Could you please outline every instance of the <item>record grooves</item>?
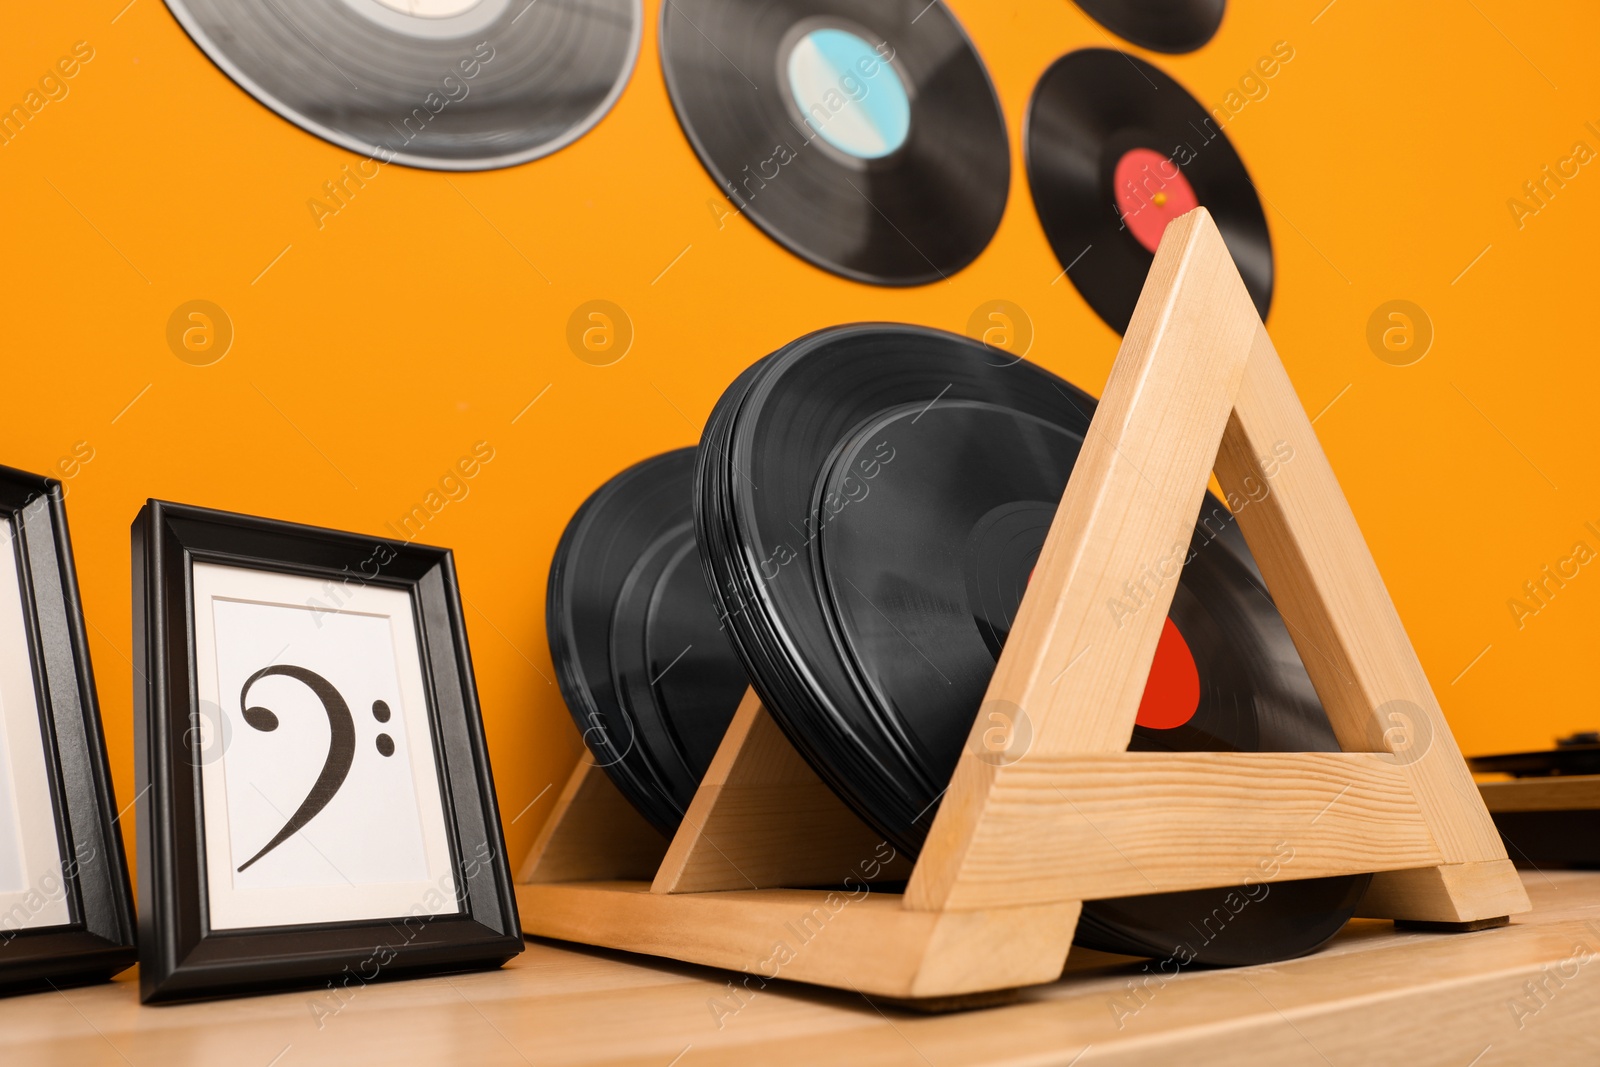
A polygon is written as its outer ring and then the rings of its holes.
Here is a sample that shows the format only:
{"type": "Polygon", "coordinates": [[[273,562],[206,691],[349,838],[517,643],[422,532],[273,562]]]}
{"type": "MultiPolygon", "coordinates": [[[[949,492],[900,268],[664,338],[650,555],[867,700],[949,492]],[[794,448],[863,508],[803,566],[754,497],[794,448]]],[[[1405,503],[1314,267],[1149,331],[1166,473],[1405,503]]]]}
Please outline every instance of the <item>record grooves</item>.
{"type": "Polygon", "coordinates": [[[453,171],[505,167],[538,158],[573,142],[604,117],[624,89],[637,57],[642,29],[642,0],[566,0],[556,3],[521,0],[166,0],[168,8],[189,36],[226,75],[269,108],[310,133],[379,162],[453,171]]]}
{"type": "Polygon", "coordinates": [[[1260,316],[1267,318],[1275,278],[1271,240],[1255,185],[1234,147],[1203,106],[1170,76],[1140,58],[1115,50],[1095,48],[1071,52],[1056,60],[1041,76],[1029,104],[1024,133],[1026,169],[1035,207],[1052,249],[1078,291],[1101,318],[1118,333],[1125,331],[1154,258],[1154,250],[1166,223],[1196,206],[1206,206],[1222,234],[1260,316]]]}
{"type": "Polygon", "coordinates": [[[1005,207],[1010,179],[1008,139],[1000,105],[981,58],[944,3],[907,4],[892,0],[784,0],[761,4],[732,0],[673,0],[663,6],[660,34],[663,71],[675,113],[690,144],[717,185],[754,223],[785,248],[820,267],[858,281],[891,286],[917,285],[944,279],[970,263],[988,245],[1005,207]]]}
{"type": "Polygon", "coordinates": [[[1077,6],[1112,33],[1151,51],[1173,54],[1192,52],[1207,44],[1219,28],[1226,6],[1226,0],[1076,0],[1077,6]]]}
{"type": "Polygon", "coordinates": [[[590,753],[640,812],[668,837],[676,829],[748,684],[723,635],[702,579],[690,521],[694,449],[682,449],[644,461],[615,476],[586,500],[565,529],[552,561],[547,600],[547,626],[558,685],[590,753]]]}

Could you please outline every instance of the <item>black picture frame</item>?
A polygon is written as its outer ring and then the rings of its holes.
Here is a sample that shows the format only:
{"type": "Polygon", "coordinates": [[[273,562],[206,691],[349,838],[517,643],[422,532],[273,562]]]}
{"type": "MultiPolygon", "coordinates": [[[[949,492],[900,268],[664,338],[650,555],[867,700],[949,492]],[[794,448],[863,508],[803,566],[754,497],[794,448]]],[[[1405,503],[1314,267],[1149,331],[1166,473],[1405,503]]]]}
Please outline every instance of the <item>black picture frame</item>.
{"type": "Polygon", "coordinates": [[[150,499],[132,525],[134,646],[144,674],[135,686],[139,932],[141,999],[148,1003],[324,984],[344,1000],[348,989],[379,979],[498,967],[524,949],[450,550],[150,499]],[[420,926],[395,918],[212,931],[208,924],[199,738],[193,729],[197,708],[194,566],[199,561],[340,582],[354,580],[405,590],[411,598],[453,869],[459,881],[460,914],[434,916],[420,926]]]}
{"type": "Polygon", "coordinates": [[[64,925],[7,929],[0,933],[0,992],[8,993],[107,980],[137,961],[133,901],[104,740],[61,482],[0,465],[0,517],[10,524],[51,796],[51,810],[62,860],[61,883],[71,920],[64,925]]]}

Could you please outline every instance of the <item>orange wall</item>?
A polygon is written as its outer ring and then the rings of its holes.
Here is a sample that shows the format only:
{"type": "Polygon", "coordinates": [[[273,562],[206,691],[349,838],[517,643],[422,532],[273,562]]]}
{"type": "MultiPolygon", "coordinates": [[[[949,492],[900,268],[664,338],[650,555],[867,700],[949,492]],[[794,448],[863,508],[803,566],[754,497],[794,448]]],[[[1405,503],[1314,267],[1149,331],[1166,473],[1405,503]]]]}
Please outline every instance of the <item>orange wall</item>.
{"type": "MultiPolygon", "coordinates": [[[[542,621],[546,568],[563,523],[586,494],[625,464],[693,441],[722,387],[748,362],[809,329],[859,318],[896,319],[961,330],[980,302],[1007,298],[1032,316],[1039,362],[1098,392],[1119,342],[1063,279],[1037,224],[1021,167],[1021,117],[1034,79],[1062,51],[1112,41],[1066,0],[956,0],[953,5],[993,71],[1011,131],[1015,169],[1008,212],[989,250],[950,282],[900,292],[845,282],[795,259],[742,220],[716,221],[716,191],[678,131],[658,72],[652,0],[641,63],[614,112],[578,143],[542,161],[497,172],[448,176],[391,165],[319,230],[306,202],[354,156],[297,130],[237,89],[190,42],[157,0],[83,2],[10,5],[0,40],[0,104],[16,102],[79,40],[95,55],[0,155],[6,390],[0,462],[43,472],[79,447],[94,452],[69,481],[68,499],[118,796],[133,792],[128,525],[148,495],[377,534],[422,499],[479,440],[495,456],[421,538],[455,549],[511,855],[523,853],[551,803],[580,746],[553,684],[542,621]],[[593,298],[624,306],[637,330],[631,353],[608,368],[577,360],[563,339],[569,312],[593,298]],[[164,341],[168,315],[192,298],[222,305],[237,331],[230,353],[208,368],[181,363],[164,341]]],[[[1279,266],[1271,329],[1303,400],[1320,434],[1465,751],[1546,745],[1555,733],[1600,725],[1593,694],[1600,566],[1588,566],[1520,630],[1506,602],[1581,539],[1600,550],[1600,477],[1594,462],[1600,374],[1591,355],[1600,167],[1587,166],[1519,229],[1506,201],[1581,140],[1600,150],[1600,72],[1590,54],[1593,21],[1580,3],[1367,4],[1323,1],[1233,0],[1218,37],[1196,56],[1151,58],[1212,107],[1281,39],[1296,55],[1226,127],[1263,193],[1279,266]],[[1381,363],[1364,340],[1369,313],[1394,297],[1421,304],[1437,330],[1431,353],[1409,368],[1381,363]]]]}

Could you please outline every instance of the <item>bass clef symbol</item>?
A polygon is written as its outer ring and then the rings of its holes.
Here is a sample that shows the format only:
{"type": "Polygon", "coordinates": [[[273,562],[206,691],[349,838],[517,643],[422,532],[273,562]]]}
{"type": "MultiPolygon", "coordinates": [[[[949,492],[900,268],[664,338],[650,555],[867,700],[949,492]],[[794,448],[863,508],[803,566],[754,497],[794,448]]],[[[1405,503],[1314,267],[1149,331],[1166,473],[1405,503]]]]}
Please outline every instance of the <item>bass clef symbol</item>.
{"type": "Polygon", "coordinates": [[[302,683],[316,695],[327,715],[330,729],[329,750],[320,774],[299,806],[267,844],[236,870],[243,872],[303,827],[325,808],[341,787],[350,771],[356,746],[355,729],[351,712],[344,698],[332,684],[315,672],[293,664],[268,665],[251,675],[240,689],[241,712],[245,722],[257,731],[268,732],[276,730],[279,724],[278,716],[268,708],[248,705],[246,697],[251,687],[258,679],[274,676],[288,677],[302,683]]]}

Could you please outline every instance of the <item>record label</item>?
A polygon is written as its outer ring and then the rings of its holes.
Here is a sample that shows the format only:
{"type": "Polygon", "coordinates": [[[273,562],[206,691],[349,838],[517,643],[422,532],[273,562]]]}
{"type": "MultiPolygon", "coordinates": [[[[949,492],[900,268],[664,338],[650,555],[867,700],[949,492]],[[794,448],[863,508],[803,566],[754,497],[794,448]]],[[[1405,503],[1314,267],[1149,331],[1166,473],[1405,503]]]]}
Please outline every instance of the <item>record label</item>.
{"type": "Polygon", "coordinates": [[[815,265],[854,280],[888,286],[920,285],[947,278],[970,263],[989,243],[1004,211],[1010,183],[1010,155],[1004,118],[986,68],[963,29],[940,0],[915,5],[893,0],[674,0],[663,7],[660,36],[663,71],[678,123],[709,175],[745,216],[785,248],[815,265]]]}
{"type": "Polygon", "coordinates": [[[1113,176],[1114,195],[1124,223],[1134,238],[1152,254],[1157,250],[1161,236],[1170,222],[1198,206],[1199,202],[1191,186],[1179,167],[1163,154],[1144,148],[1136,148],[1125,153],[1116,165],[1113,176]]]}
{"type": "MultiPolygon", "coordinates": [[[[441,19],[457,16],[475,8],[486,8],[493,14],[495,8],[503,8],[508,0],[375,0],[378,3],[400,13],[416,18],[441,19]]],[[[359,7],[374,0],[345,0],[346,2],[359,7]]]]}
{"type": "Polygon", "coordinates": [[[899,150],[910,132],[911,102],[903,81],[886,55],[892,51],[886,42],[874,47],[862,37],[843,28],[825,27],[801,33],[789,51],[785,66],[792,102],[801,121],[828,144],[848,156],[863,160],[884,158],[899,150]]]}
{"type": "Polygon", "coordinates": [[[342,0],[354,11],[392,32],[412,37],[457,38],[489,28],[500,16],[512,0],[342,0]]]}
{"type": "Polygon", "coordinates": [[[1170,76],[1136,56],[1098,47],[1071,52],[1052,63],[1034,89],[1025,124],[1026,168],[1036,210],[1050,245],[1070,280],[1094,311],[1119,334],[1127,328],[1167,222],[1199,205],[1209,209],[1262,319],[1270,308],[1274,275],[1271,239],[1254,183],[1234,147],[1203,106],[1170,76]]]}
{"type": "Polygon", "coordinates": [[[1188,723],[1199,708],[1201,687],[1199,671],[1192,652],[1178,627],[1169,616],[1164,622],[1152,666],[1136,717],[1136,725],[1159,730],[1175,729],[1188,723]]]}

